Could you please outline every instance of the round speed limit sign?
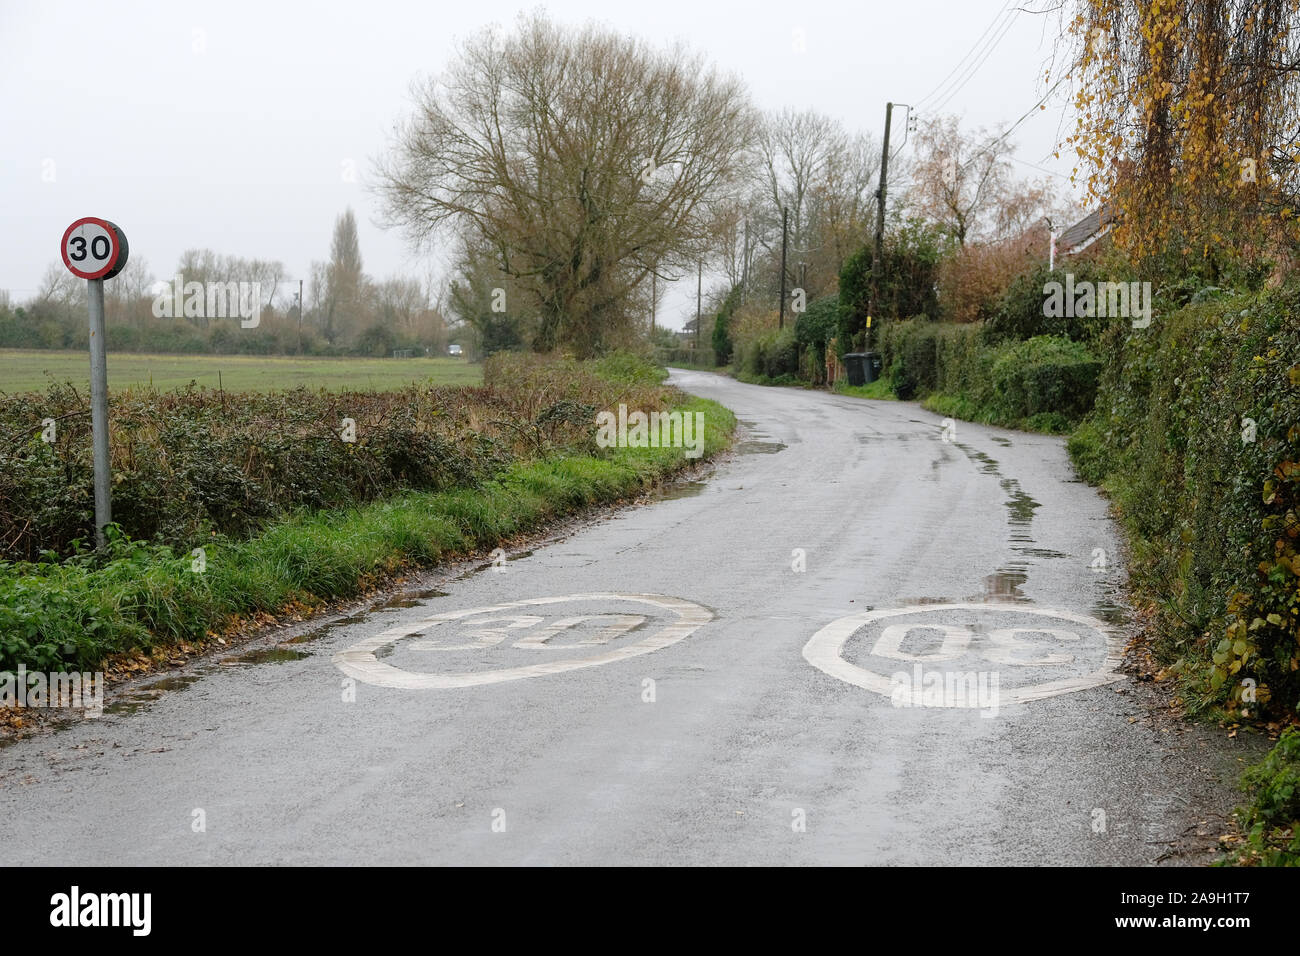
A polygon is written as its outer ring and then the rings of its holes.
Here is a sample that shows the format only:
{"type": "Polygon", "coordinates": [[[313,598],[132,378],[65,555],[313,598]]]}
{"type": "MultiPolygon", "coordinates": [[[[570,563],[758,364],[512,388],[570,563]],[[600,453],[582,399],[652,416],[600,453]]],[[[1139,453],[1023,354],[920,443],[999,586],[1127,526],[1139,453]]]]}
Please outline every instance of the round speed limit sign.
{"type": "Polygon", "coordinates": [[[74,275],[88,280],[113,278],[125,267],[128,257],[128,243],[122,230],[110,221],[94,217],[85,217],[74,222],[64,233],[61,245],[62,258],[66,266],[74,275]]]}

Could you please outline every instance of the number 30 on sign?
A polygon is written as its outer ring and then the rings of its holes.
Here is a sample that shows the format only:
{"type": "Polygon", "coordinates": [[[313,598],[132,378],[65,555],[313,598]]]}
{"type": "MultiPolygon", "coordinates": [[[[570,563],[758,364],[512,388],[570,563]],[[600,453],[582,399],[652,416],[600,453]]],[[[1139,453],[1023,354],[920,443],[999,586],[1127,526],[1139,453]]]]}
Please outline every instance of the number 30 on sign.
{"type": "Polygon", "coordinates": [[[94,217],[85,217],[74,222],[64,233],[61,245],[62,258],[66,266],[74,275],[87,280],[114,278],[125,267],[128,257],[128,243],[122,230],[110,221],[94,217]]]}

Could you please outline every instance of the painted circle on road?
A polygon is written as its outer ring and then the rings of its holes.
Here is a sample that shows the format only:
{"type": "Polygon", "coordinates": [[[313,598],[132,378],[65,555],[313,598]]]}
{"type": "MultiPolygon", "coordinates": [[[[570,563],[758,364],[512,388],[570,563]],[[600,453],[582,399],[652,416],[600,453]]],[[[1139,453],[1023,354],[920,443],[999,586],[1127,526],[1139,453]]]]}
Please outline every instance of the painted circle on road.
{"type": "Polygon", "coordinates": [[[535,598],[441,613],[388,629],[334,655],[333,662],[345,674],[372,685],[405,689],[441,689],[467,687],[549,675],[621,661],[677,644],[715,616],[712,611],[697,604],[665,595],[600,592],[535,598]],[[547,659],[510,667],[495,667],[485,670],[408,670],[380,659],[391,655],[401,642],[410,640],[409,651],[432,652],[434,661],[480,662],[495,648],[506,648],[525,655],[547,654],[547,659]],[[586,656],[549,657],[554,653],[575,649],[595,650],[586,656]],[[629,642],[619,639],[642,630],[649,632],[629,642]],[[648,614],[622,613],[640,607],[648,614]],[[562,605],[573,605],[566,614],[560,613],[562,605]]]}
{"type": "MultiPolygon", "coordinates": [[[[900,693],[899,673],[978,674],[996,673],[999,679],[1001,704],[1021,703],[1078,691],[1124,679],[1118,672],[1124,641],[1097,619],[1074,612],[995,602],[920,605],[863,612],[835,620],[815,633],[802,650],[804,659],[831,677],[898,701],[900,693]],[[864,630],[875,639],[846,659],[846,648],[852,638],[864,630]],[[923,654],[917,644],[928,648],[923,654]]],[[[900,688],[906,706],[919,706],[921,680],[914,682],[918,690],[900,688]]]]}

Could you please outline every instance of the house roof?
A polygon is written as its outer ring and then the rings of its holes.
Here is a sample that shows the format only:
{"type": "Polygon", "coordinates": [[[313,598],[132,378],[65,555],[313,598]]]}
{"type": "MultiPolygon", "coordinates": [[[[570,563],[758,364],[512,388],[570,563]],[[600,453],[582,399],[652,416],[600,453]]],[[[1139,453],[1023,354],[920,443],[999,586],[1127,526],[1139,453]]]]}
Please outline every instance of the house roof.
{"type": "Polygon", "coordinates": [[[1081,251],[1110,230],[1116,220],[1115,214],[1104,205],[1091,212],[1081,220],[1066,229],[1057,238],[1057,248],[1062,254],[1069,255],[1081,251]]]}

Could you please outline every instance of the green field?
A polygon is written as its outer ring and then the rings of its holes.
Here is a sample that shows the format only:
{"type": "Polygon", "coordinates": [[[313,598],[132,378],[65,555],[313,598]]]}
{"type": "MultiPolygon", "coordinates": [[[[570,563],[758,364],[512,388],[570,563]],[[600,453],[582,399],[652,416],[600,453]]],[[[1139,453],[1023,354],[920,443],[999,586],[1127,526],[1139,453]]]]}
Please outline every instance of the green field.
{"type": "MultiPolygon", "coordinates": [[[[160,389],[173,389],[193,383],[233,391],[289,389],[299,387],[336,389],[383,390],[431,380],[434,384],[473,385],[481,383],[482,367],[457,358],[328,358],[214,355],[159,355],[110,352],[107,358],[110,391],[137,385],[151,385],[160,389]]],[[[43,391],[52,380],[89,388],[89,352],[72,351],[0,349],[0,392],[43,391]]]]}

